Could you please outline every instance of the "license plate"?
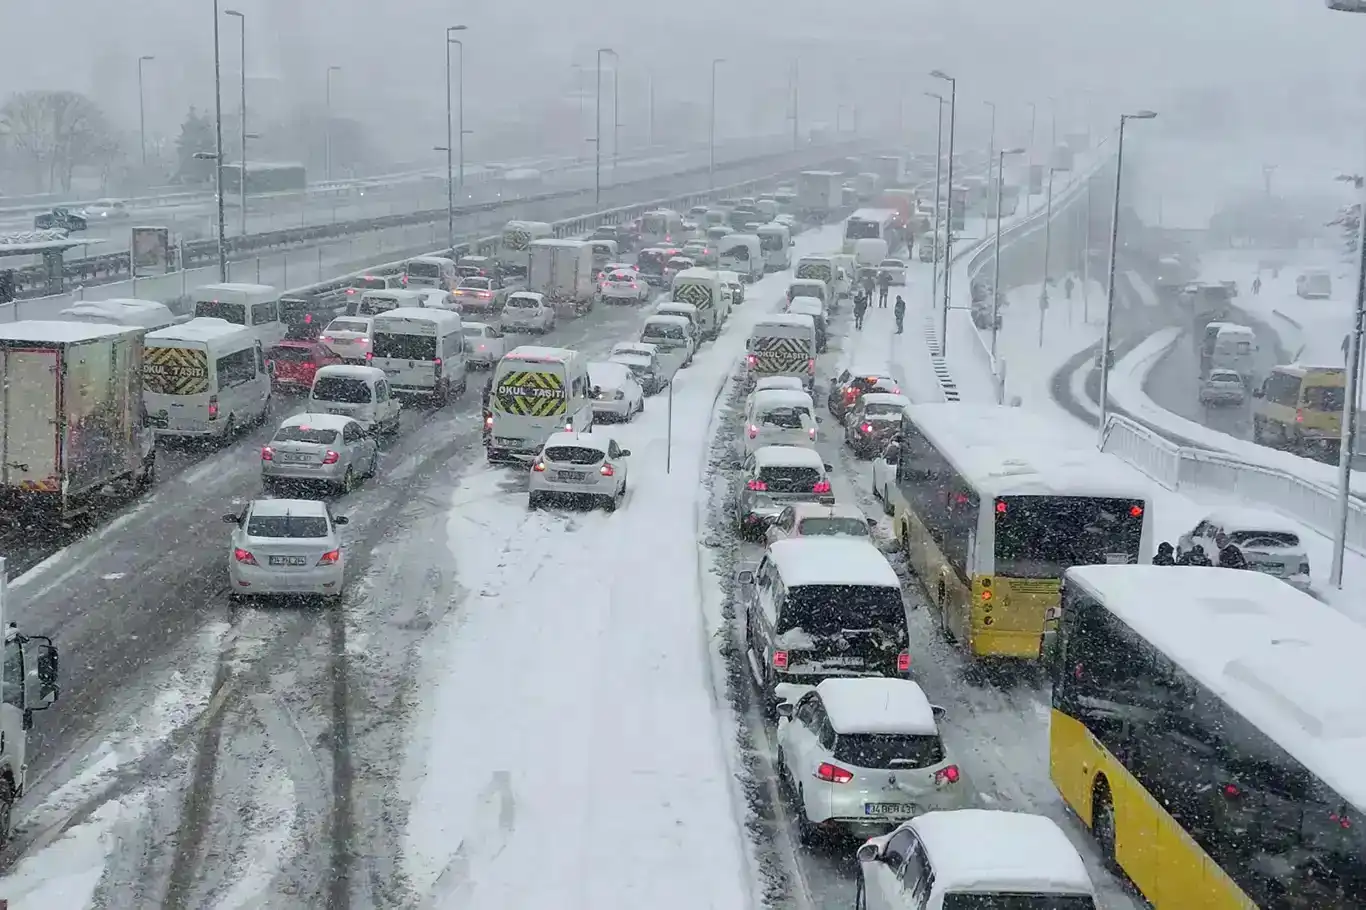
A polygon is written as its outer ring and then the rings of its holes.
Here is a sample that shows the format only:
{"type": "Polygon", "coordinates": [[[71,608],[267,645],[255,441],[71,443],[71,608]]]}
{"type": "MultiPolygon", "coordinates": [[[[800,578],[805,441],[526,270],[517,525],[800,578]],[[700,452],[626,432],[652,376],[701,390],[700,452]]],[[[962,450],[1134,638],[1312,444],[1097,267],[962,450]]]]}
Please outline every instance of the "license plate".
{"type": "Polygon", "coordinates": [[[500,445],[505,446],[517,446],[522,444],[523,440],[520,438],[500,437],[496,437],[495,442],[500,445]]]}
{"type": "Polygon", "coordinates": [[[557,479],[565,481],[581,482],[588,476],[583,472],[568,472],[562,471],[557,473],[557,479]]]}
{"type": "Polygon", "coordinates": [[[1279,576],[1284,574],[1284,567],[1279,564],[1273,564],[1252,562],[1249,566],[1252,570],[1267,574],[1279,576]]]}
{"type": "Polygon", "coordinates": [[[912,807],[906,804],[890,803],[864,803],[865,816],[892,816],[908,814],[912,807]]]}
{"type": "Polygon", "coordinates": [[[298,556],[269,556],[268,564],[272,566],[303,566],[307,565],[306,557],[298,556]]]}
{"type": "Polygon", "coordinates": [[[350,410],[345,408],[328,408],[327,413],[341,415],[346,415],[350,413],[350,410]]]}
{"type": "Polygon", "coordinates": [[[846,657],[832,657],[820,658],[816,662],[823,665],[832,666],[861,666],[864,662],[862,658],[845,656],[846,657]]]}
{"type": "Polygon", "coordinates": [[[300,463],[308,460],[308,456],[300,453],[279,453],[279,458],[282,463],[300,463]]]}

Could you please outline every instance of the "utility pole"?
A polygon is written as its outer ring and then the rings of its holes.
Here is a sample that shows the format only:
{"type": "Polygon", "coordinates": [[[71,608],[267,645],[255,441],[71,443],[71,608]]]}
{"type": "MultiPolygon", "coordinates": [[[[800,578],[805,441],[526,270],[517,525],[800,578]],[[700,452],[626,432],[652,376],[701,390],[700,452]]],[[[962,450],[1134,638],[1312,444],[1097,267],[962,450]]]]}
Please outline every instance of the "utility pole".
{"type": "Polygon", "coordinates": [[[604,54],[611,54],[615,57],[615,52],[610,48],[599,48],[597,52],[596,67],[595,104],[595,135],[593,141],[595,148],[595,208],[601,209],[601,149],[602,141],[601,130],[602,120],[601,116],[602,96],[602,62],[604,54]]]}
{"type": "Polygon", "coordinates": [[[453,44],[461,46],[461,55],[463,64],[463,43],[451,36],[456,32],[467,30],[465,25],[448,26],[445,31],[445,73],[446,127],[447,139],[444,149],[446,156],[447,172],[446,176],[448,211],[448,249],[454,251],[454,168],[453,157],[455,153],[452,119],[452,74],[450,49],[453,44]]]}
{"type": "Polygon", "coordinates": [[[144,63],[156,59],[151,55],[139,56],[137,63],[138,91],[139,124],[141,163],[144,170],[143,179],[146,179],[145,169],[147,164],[144,81],[143,68],[144,63]]]}
{"type": "MultiPolygon", "coordinates": [[[[989,141],[987,161],[988,165],[987,182],[987,193],[992,193],[992,171],[993,165],[999,165],[995,151],[996,116],[997,108],[995,103],[991,101],[983,101],[984,105],[988,107],[991,112],[989,134],[989,141]]],[[[999,204],[997,210],[997,217],[999,221],[999,204]]],[[[997,175],[998,181],[1000,176],[998,167],[997,175]]]]}
{"type": "Polygon", "coordinates": [[[655,145],[655,95],[653,77],[653,70],[648,75],[648,145],[652,150],[655,145]]]}
{"type": "Polygon", "coordinates": [[[1045,220],[1045,244],[1043,270],[1043,275],[1038,303],[1039,307],[1039,329],[1038,342],[1040,348],[1043,343],[1045,314],[1049,306],[1048,288],[1051,266],[1051,224],[1055,168],[1050,165],[1048,171],[1047,198],[1045,220]]]}
{"type": "Polygon", "coordinates": [[[956,79],[936,69],[929,74],[933,77],[950,83],[950,122],[948,144],[947,178],[945,215],[946,227],[945,233],[943,306],[941,325],[941,356],[947,358],[947,324],[951,298],[952,258],[952,245],[954,226],[952,207],[954,193],[953,180],[956,121],[956,79]]]}
{"type": "Polygon", "coordinates": [[[938,270],[940,254],[940,232],[941,228],[940,211],[940,195],[943,148],[942,134],[943,130],[943,113],[944,99],[942,95],[937,93],[925,92],[926,96],[937,99],[936,161],[932,226],[932,283],[930,303],[932,308],[938,303],[938,270]]]}
{"type": "Polygon", "coordinates": [[[794,151],[800,147],[799,115],[800,109],[800,76],[799,61],[794,59],[792,69],[792,138],[794,151]]]}
{"type": "MultiPolygon", "coordinates": [[[[1004,400],[1004,381],[997,363],[997,341],[999,320],[1000,276],[1002,183],[998,181],[995,190],[996,215],[993,257],[992,308],[992,327],[990,357],[996,391],[997,403],[1002,404],[1004,400]]],[[[1003,168],[1006,155],[1016,155],[1024,152],[1023,147],[1000,151],[997,163],[998,175],[1003,168]]]]}
{"type": "Polygon", "coordinates": [[[214,79],[215,89],[215,190],[217,213],[218,239],[217,248],[220,278],[220,282],[226,282],[228,278],[225,226],[225,205],[223,189],[223,149],[220,33],[220,19],[219,0],[213,0],[214,79]]]}
{"type": "Polygon", "coordinates": [[[241,132],[239,166],[239,198],[241,229],[241,236],[247,235],[247,176],[246,172],[247,160],[247,136],[246,77],[246,38],[245,15],[239,11],[230,9],[224,11],[226,15],[238,18],[241,28],[240,63],[240,128],[241,132]]]}
{"type": "Polygon", "coordinates": [[[611,166],[611,176],[613,185],[616,185],[616,172],[619,150],[619,129],[620,125],[619,110],[619,79],[620,65],[614,65],[612,73],[613,91],[613,142],[611,166]]]}
{"type": "Polygon", "coordinates": [[[332,179],[332,151],[331,147],[332,127],[331,87],[333,73],[341,71],[341,66],[333,65],[327,68],[325,79],[325,110],[326,114],[325,135],[325,179],[329,181],[332,179]]]}
{"type": "Polygon", "coordinates": [[[715,167],[716,119],[716,103],[717,71],[720,64],[726,61],[722,58],[713,58],[711,68],[711,83],[709,117],[709,188],[715,188],[715,179],[714,175],[715,167]]]}

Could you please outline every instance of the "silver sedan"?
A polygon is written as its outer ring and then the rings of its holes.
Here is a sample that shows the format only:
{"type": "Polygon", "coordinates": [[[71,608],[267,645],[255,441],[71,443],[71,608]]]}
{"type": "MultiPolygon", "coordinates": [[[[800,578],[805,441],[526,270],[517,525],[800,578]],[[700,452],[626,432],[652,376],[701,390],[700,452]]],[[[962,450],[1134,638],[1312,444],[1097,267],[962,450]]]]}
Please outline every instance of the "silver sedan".
{"type": "Polygon", "coordinates": [[[373,477],[378,471],[378,450],[376,437],[366,431],[362,424],[349,416],[317,413],[303,413],[283,420],[270,442],[261,449],[261,470],[263,487],[269,491],[285,486],[323,485],[342,493],[352,491],[363,477],[373,477]]]}

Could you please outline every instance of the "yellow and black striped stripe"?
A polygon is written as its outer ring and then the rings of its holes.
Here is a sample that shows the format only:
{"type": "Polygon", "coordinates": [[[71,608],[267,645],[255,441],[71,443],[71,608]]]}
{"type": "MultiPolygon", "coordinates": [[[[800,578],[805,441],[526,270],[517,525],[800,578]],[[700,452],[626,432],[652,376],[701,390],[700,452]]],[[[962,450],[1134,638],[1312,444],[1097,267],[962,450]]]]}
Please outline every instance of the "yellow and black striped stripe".
{"type": "Polygon", "coordinates": [[[143,375],[146,390],[154,393],[176,395],[193,395],[207,393],[210,388],[207,352],[202,349],[170,347],[147,347],[144,352],[143,375]]]}
{"type": "Polygon", "coordinates": [[[812,355],[808,342],[802,339],[786,337],[754,337],[751,342],[751,352],[757,358],[757,368],[759,372],[785,372],[803,368],[812,355]]]}
{"type": "Polygon", "coordinates": [[[712,288],[701,283],[692,282],[684,284],[673,292],[674,299],[696,306],[700,311],[710,308],[714,305],[712,288]]]}
{"type": "Polygon", "coordinates": [[[505,374],[498,379],[492,397],[491,404],[494,410],[513,415],[535,417],[549,417],[567,413],[567,398],[562,377],[554,373],[539,371],[514,371],[505,374]]]}

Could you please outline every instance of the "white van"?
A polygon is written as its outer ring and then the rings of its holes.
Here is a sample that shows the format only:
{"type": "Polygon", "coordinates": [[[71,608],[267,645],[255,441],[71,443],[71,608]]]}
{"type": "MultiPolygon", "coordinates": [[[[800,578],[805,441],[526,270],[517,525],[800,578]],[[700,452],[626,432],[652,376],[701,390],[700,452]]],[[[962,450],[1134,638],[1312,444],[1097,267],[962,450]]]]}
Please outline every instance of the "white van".
{"type": "Polygon", "coordinates": [[[380,289],[364,291],[357,300],[354,296],[348,306],[347,315],[372,317],[400,308],[420,308],[426,305],[423,293],[415,289],[380,289]]]}
{"type": "Polygon", "coordinates": [[[463,395],[467,387],[466,362],[461,318],[458,313],[438,309],[404,307],[386,312],[374,318],[369,364],[384,371],[394,392],[431,396],[438,406],[446,404],[453,391],[456,396],[463,395]]]}
{"type": "Polygon", "coordinates": [[[504,276],[526,277],[529,271],[531,246],[534,241],[553,238],[554,231],[551,225],[545,222],[514,220],[507,223],[501,235],[494,258],[504,276]]]}
{"type": "Polygon", "coordinates": [[[259,339],[243,325],[212,317],[196,317],[182,324],[151,331],[145,336],[143,363],[144,398],[149,424],[159,435],[189,437],[229,437],[244,426],[260,425],[268,414],[271,384],[259,339]]]}
{"type": "Polygon", "coordinates": [[[691,365],[696,348],[697,340],[691,323],[686,317],[673,315],[655,315],[647,318],[643,324],[639,342],[655,345],[660,362],[671,373],[691,365]]]}
{"type": "Polygon", "coordinates": [[[495,368],[488,408],[491,422],[486,448],[489,463],[527,462],[536,456],[552,434],[559,432],[586,432],[593,427],[592,401],[586,362],[578,352],[568,349],[537,346],[519,346],[505,355],[495,368]]]}
{"type": "Polygon", "coordinates": [[[789,302],[798,297],[813,297],[819,299],[827,311],[832,309],[834,302],[834,295],[829,285],[824,281],[812,278],[806,278],[790,281],[786,296],[789,302]]]}
{"type": "Polygon", "coordinates": [[[671,299],[694,305],[698,312],[697,329],[701,338],[716,338],[729,314],[730,302],[724,292],[725,288],[718,273],[710,269],[700,268],[684,269],[675,275],[671,287],[671,299]]]}
{"type": "Polygon", "coordinates": [[[246,283],[222,283],[203,286],[194,290],[194,316],[217,318],[248,328],[266,350],[285,339],[286,327],[279,314],[279,292],[272,286],[246,283]]]}
{"type": "Polygon", "coordinates": [[[677,300],[666,300],[659,303],[654,307],[653,314],[658,315],[674,315],[686,317],[692,325],[695,336],[701,337],[702,329],[702,315],[698,308],[692,304],[677,300]]]}
{"type": "Polygon", "coordinates": [[[745,299],[745,292],[744,285],[737,273],[729,270],[718,270],[717,274],[722,282],[723,293],[727,288],[730,292],[730,303],[732,307],[742,304],[745,299]]]}
{"type": "Polygon", "coordinates": [[[817,335],[814,321],[810,315],[780,314],[766,317],[755,324],[748,339],[746,363],[750,382],[769,376],[791,376],[801,379],[809,393],[813,393],[815,381],[815,365],[817,354],[817,335]]]}
{"type": "Polygon", "coordinates": [[[308,401],[308,412],[344,415],[361,423],[367,430],[388,433],[397,432],[400,426],[400,403],[393,395],[384,370],[375,367],[346,364],[333,364],[319,368],[315,374],[308,401]]]}
{"type": "Polygon", "coordinates": [[[456,270],[456,263],[449,258],[434,256],[422,256],[408,260],[404,265],[404,273],[407,288],[437,288],[448,291],[454,290],[458,283],[459,277],[456,270]]]}
{"type": "Polygon", "coordinates": [[[765,271],[764,258],[759,237],[754,234],[729,234],[718,243],[720,269],[736,271],[743,281],[755,281],[763,277],[765,271]]]}
{"type": "Polygon", "coordinates": [[[785,225],[778,223],[768,223],[760,227],[757,231],[762,252],[765,271],[774,272],[787,270],[791,265],[791,250],[793,243],[789,229],[785,225]]]}
{"type": "Polygon", "coordinates": [[[129,298],[108,298],[110,299],[81,301],[59,312],[62,321],[67,321],[140,327],[151,331],[175,324],[176,320],[168,306],[161,302],[129,298]]]}
{"type": "Polygon", "coordinates": [[[1211,359],[1211,367],[1232,370],[1241,374],[1248,382],[1254,370],[1258,348],[1254,330],[1249,327],[1235,324],[1224,324],[1218,328],[1211,359]]]}
{"type": "Polygon", "coordinates": [[[686,239],[682,216],[677,212],[666,208],[643,213],[640,220],[640,247],[651,247],[663,245],[681,244],[686,239]]]}

